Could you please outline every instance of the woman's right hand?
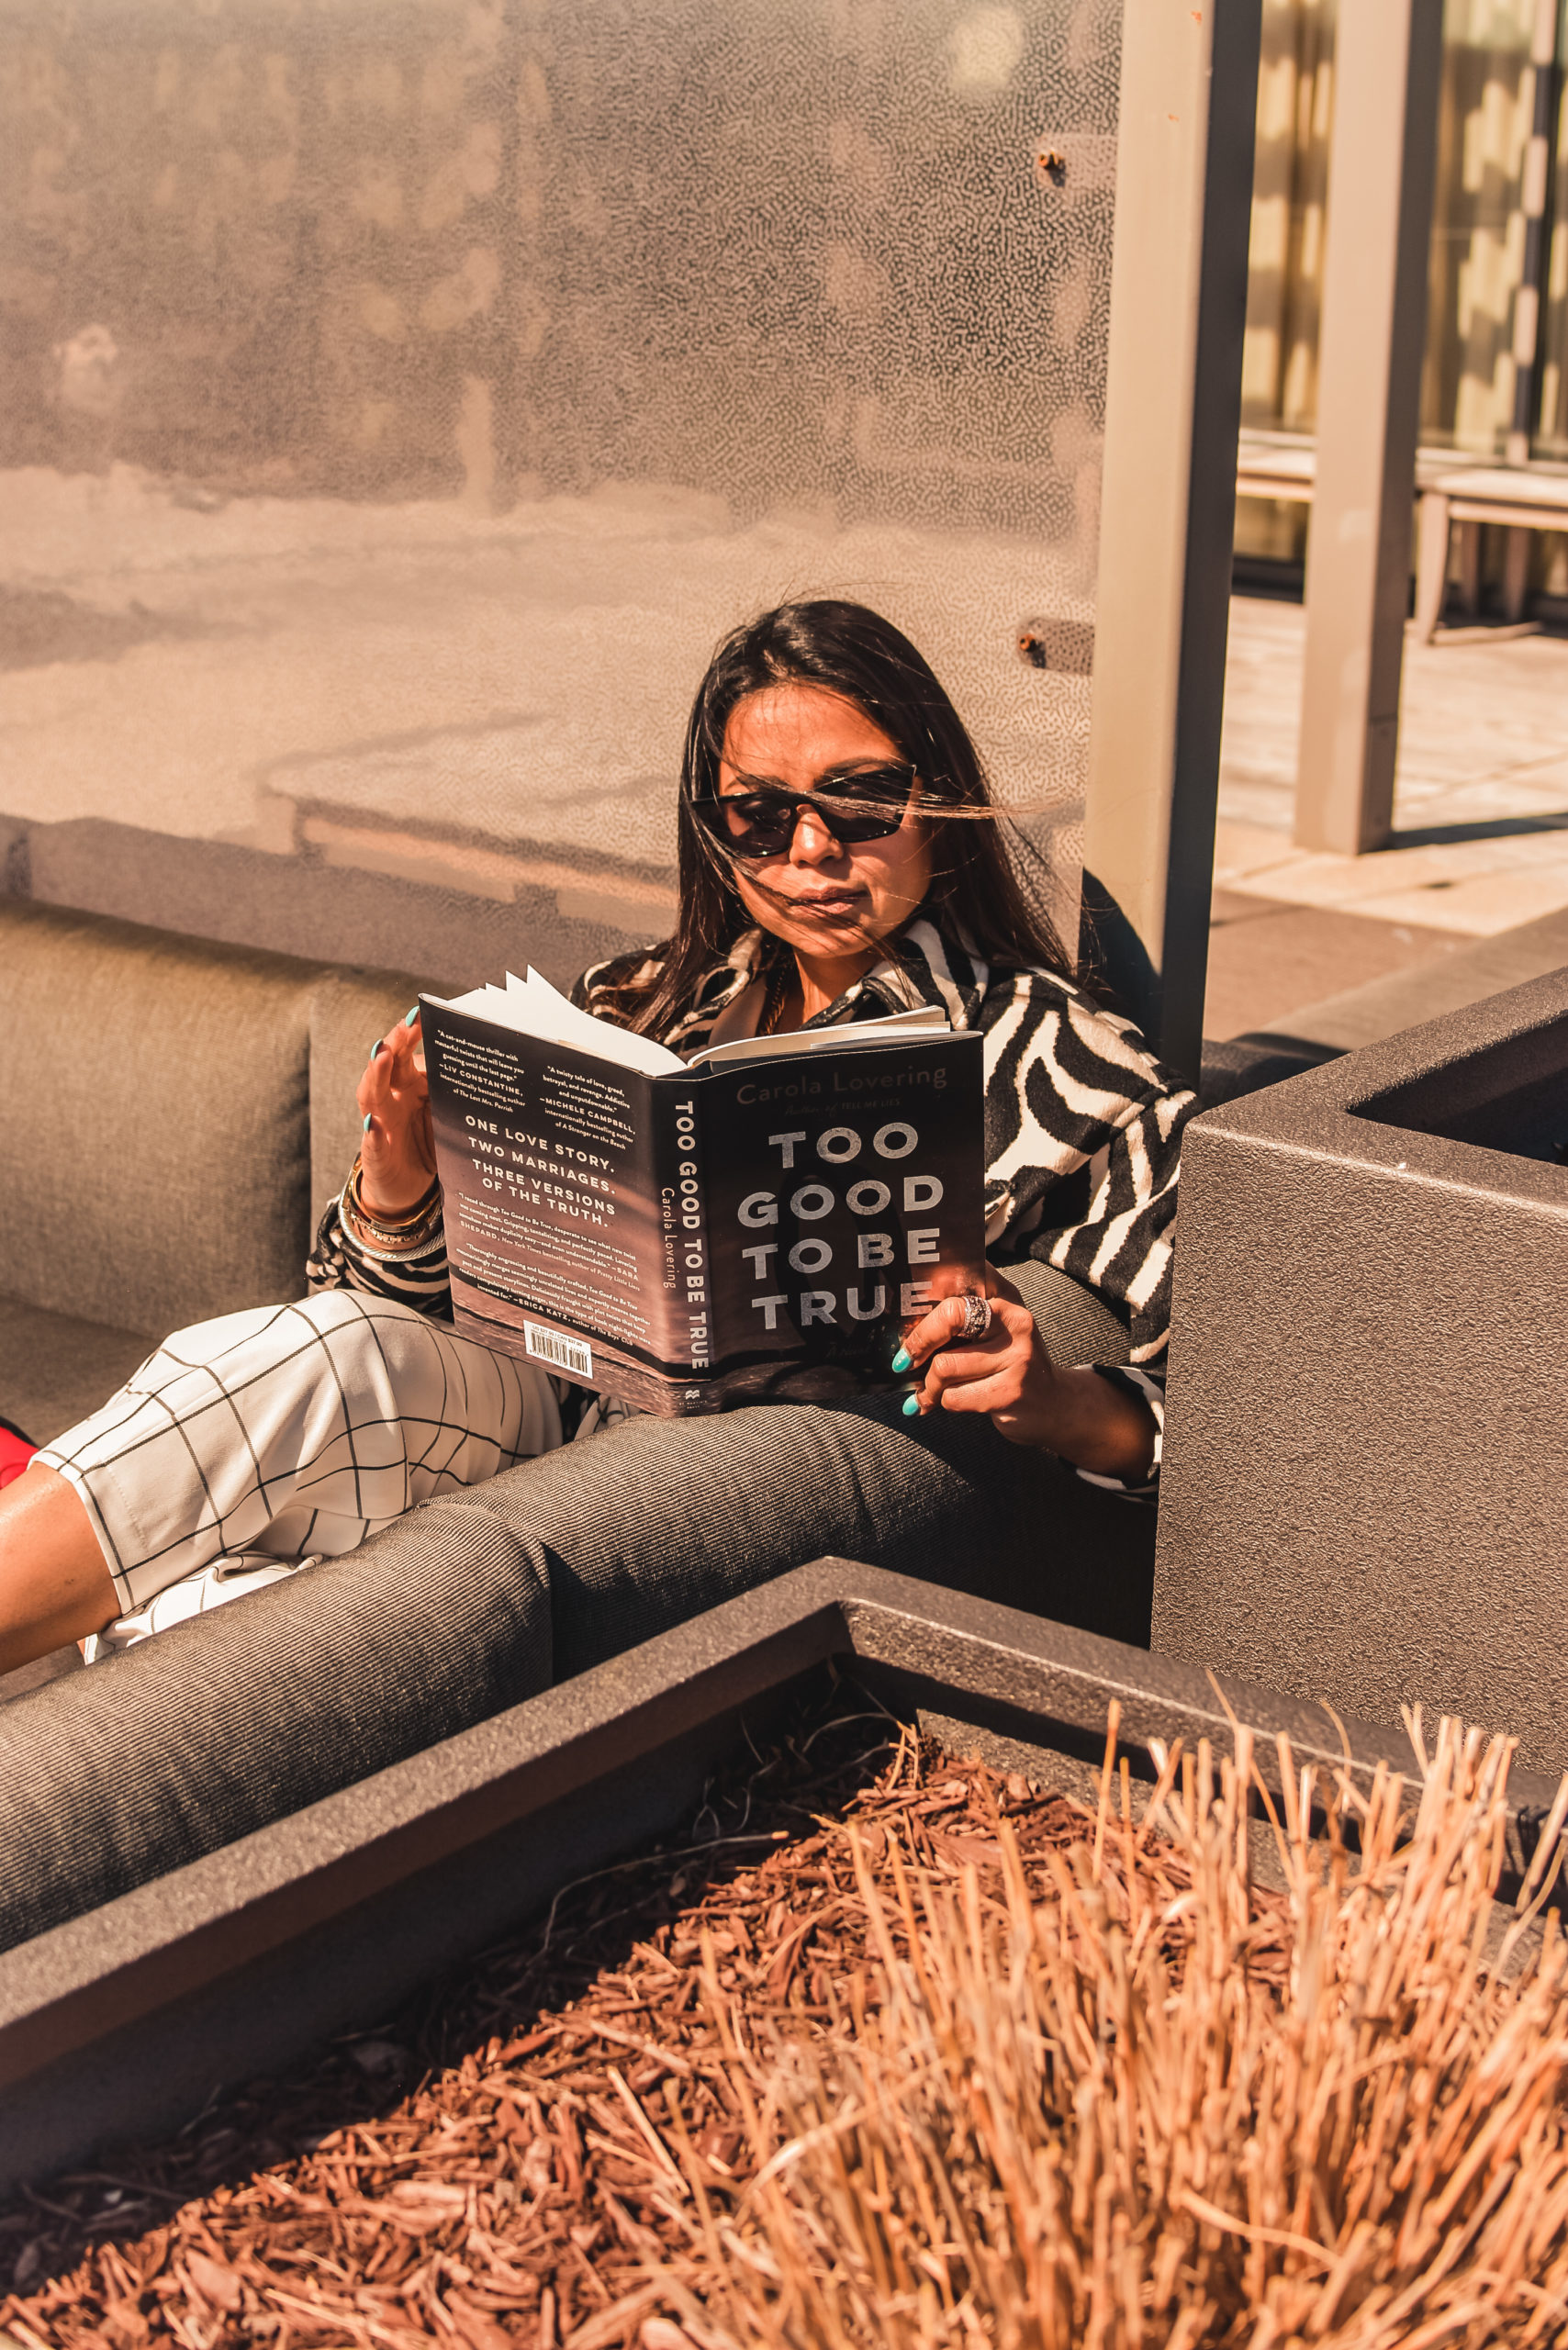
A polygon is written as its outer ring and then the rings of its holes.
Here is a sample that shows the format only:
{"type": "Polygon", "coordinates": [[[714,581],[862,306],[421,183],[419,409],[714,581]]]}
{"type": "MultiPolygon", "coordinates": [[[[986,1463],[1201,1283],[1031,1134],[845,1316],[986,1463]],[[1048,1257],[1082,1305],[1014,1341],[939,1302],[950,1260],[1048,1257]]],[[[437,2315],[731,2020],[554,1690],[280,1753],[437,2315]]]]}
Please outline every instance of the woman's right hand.
{"type": "Polygon", "coordinates": [[[361,1146],[360,1198],[368,1213],[396,1216],[407,1214],[426,1195],[435,1179],[436,1168],[420,1023],[416,1016],[410,1024],[400,1021],[375,1047],[356,1092],[364,1125],[361,1146]]]}

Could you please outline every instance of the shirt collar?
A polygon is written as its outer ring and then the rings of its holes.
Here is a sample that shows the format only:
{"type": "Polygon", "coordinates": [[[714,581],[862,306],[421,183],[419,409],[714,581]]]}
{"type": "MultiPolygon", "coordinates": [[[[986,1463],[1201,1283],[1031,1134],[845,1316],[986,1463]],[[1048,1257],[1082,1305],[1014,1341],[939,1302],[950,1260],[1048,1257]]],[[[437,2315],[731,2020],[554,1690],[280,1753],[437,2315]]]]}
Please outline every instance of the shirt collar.
{"type": "MultiPolygon", "coordinates": [[[[970,946],[950,944],[930,917],[916,916],[901,935],[899,955],[884,957],[803,1025],[810,1030],[931,1005],[943,1009],[957,1029],[975,1025],[990,973],[970,946]]],[[[741,934],[723,962],[711,968],[699,991],[703,1013],[715,1017],[753,982],[764,964],[768,935],[758,927],[741,934]]]]}

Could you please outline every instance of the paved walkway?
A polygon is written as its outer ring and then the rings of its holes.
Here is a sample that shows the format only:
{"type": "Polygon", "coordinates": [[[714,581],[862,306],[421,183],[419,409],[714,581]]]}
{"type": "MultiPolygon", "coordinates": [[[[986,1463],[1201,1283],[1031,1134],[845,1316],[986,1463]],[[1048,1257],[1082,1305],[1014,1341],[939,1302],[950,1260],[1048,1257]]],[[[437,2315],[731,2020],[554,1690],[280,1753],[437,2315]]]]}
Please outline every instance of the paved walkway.
{"type": "Polygon", "coordinates": [[[1463,934],[1374,919],[1336,909],[1300,904],[1220,887],[1214,893],[1204,1026],[1207,1037],[1226,1038],[1286,1024],[1300,1008],[1414,968],[1470,943],[1463,934]]]}
{"type": "Polygon", "coordinates": [[[1480,937],[1568,906],[1568,641],[1544,635],[1484,629],[1447,632],[1428,647],[1407,640],[1394,845],[1359,859],[1295,850],[1291,842],[1305,613],[1299,605],[1239,597],[1233,601],[1215,878],[1223,890],[1480,937]]]}

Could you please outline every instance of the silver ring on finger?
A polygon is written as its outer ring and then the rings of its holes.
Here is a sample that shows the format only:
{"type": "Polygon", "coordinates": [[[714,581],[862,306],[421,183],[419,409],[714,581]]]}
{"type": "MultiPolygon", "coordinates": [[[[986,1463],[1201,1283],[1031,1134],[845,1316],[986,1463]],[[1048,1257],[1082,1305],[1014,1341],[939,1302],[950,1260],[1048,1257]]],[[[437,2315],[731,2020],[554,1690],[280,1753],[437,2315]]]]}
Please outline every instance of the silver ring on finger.
{"type": "Polygon", "coordinates": [[[961,1292],[965,1314],[964,1325],[958,1335],[961,1339],[967,1340],[983,1337],[989,1331],[993,1317],[990,1299],[971,1290],[961,1292]]]}

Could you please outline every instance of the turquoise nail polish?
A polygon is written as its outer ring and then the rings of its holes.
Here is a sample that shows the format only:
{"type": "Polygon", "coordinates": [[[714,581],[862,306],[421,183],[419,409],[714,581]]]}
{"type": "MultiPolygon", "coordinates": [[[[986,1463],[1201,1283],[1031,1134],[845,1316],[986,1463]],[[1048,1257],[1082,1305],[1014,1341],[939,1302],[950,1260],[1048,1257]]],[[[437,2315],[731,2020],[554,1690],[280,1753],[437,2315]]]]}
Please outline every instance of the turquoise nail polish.
{"type": "Polygon", "coordinates": [[[367,1133],[372,1130],[374,1120],[371,1114],[367,1113],[364,1118],[363,1126],[363,1131],[367,1133]]]}
{"type": "Polygon", "coordinates": [[[912,1368],[913,1359],[906,1348],[901,1347],[891,1362],[890,1368],[893,1374],[897,1375],[907,1371],[912,1368]]]}
{"type": "Polygon", "coordinates": [[[420,1007],[417,1002],[405,1016],[404,1024],[409,1027],[412,1026],[420,1016],[420,1007]]]}
{"type": "Polygon", "coordinates": [[[905,1399],[902,1406],[902,1416],[916,1416],[921,1410],[918,1395],[911,1393],[905,1399]]]}
{"type": "Polygon", "coordinates": [[[384,1048],[384,1040],[378,1037],[373,1045],[368,1058],[372,1062],[375,1059],[384,1048]]]}

